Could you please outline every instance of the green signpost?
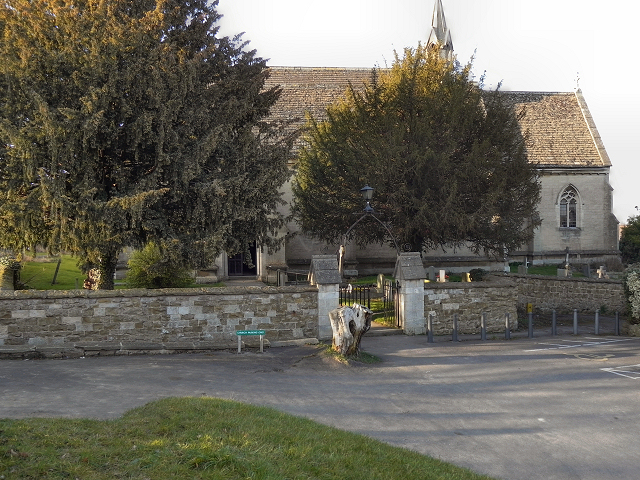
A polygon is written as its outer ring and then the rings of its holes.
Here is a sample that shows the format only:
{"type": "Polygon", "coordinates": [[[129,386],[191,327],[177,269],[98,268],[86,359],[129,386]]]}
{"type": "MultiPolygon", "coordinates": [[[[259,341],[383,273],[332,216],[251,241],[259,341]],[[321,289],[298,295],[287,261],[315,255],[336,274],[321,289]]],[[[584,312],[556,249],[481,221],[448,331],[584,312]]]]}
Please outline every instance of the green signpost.
{"type": "Polygon", "coordinates": [[[237,330],[236,333],[238,340],[238,353],[241,353],[242,343],[242,339],[241,341],[242,336],[253,335],[260,335],[260,352],[263,353],[263,346],[264,336],[267,332],[264,330],[237,330]]]}
{"type": "Polygon", "coordinates": [[[266,330],[244,330],[242,331],[236,331],[236,334],[240,336],[249,335],[261,335],[261,336],[266,334],[266,330]]]}

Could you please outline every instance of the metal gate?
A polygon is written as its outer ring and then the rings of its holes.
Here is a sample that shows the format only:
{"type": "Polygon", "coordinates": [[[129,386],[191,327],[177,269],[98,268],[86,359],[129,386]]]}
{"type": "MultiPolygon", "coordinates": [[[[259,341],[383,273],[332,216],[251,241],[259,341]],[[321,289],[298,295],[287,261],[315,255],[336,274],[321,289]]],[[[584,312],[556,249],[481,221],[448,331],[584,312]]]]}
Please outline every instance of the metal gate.
{"type": "Polygon", "coordinates": [[[357,303],[370,309],[371,307],[371,286],[357,286],[349,285],[344,287],[341,286],[339,290],[339,302],[340,306],[350,306],[357,303]]]}
{"type": "Polygon", "coordinates": [[[393,318],[397,327],[401,327],[400,320],[398,295],[400,287],[399,282],[390,280],[386,280],[382,283],[383,305],[384,319],[390,322],[393,318]]]}
{"type": "MultiPolygon", "coordinates": [[[[378,289],[374,286],[366,286],[350,285],[339,288],[339,306],[350,306],[357,303],[371,309],[371,303],[372,291],[374,291],[374,297],[379,302],[381,294],[382,300],[382,315],[387,325],[394,323],[400,328],[398,292],[400,288],[398,281],[385,280],[382,284],[382,288],[378,289]]],[[[380,310],[375,311],[380,313],[380,310]]]]}

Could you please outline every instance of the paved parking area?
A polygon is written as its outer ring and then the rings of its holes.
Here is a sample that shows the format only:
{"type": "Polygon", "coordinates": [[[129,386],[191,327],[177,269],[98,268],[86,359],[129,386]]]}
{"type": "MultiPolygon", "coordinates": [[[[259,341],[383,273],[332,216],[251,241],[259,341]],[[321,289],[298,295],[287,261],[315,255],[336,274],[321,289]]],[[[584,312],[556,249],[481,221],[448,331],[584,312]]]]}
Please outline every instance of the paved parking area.
{"type": "Polygon", "coordinates": [[[640,338],[586,335],[451,343],[442,339],[431,345],[424,336],[364,337],[363,348],[384,360],[379,364],[345,366],[323,356],[317,346],[272,348],[264,354],[220,352],[193,355],[110,357],[61,360],[0,361],[0,417],[19,418],[37,416],[113,418],[138,405],[167,396],[203,395],[232,399],[275,408],[433,456],[501,479],[572,479],[597,480],[637,478],[640,467],[640,407],[640,338]]]}

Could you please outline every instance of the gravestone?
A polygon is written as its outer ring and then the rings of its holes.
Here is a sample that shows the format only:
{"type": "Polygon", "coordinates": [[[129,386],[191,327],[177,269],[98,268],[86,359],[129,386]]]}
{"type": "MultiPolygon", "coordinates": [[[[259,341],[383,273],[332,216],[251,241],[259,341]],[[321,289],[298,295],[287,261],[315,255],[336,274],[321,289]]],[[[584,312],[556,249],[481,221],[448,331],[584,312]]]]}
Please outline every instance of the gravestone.
{"type": "Polygon", "coordinates": [[[430,266],[428,269],[428,279],[431,283],[432,282],[436,280],[435,268],[434,266],[430,266]]]}
{"type": "Polygon", "coordinates": [[[605,266],[600,266],[600,268],[596,270],[599,279],[608,279],[609,277],[606,272],[606,270],[605,266]]]}
{"type": "Polygon", "coordinates": [[[439,269],[438,282],[444,283],[442,282],[446,282],[446,274],[445,270],[441,269],[440,271],[439,269]]]}
{"type": "Polygon", "coordinates": [[[582,272],[585,277],[589,278],[591,277],[590,266],[589,264],[583,264],[582,267],[582,272]]]}

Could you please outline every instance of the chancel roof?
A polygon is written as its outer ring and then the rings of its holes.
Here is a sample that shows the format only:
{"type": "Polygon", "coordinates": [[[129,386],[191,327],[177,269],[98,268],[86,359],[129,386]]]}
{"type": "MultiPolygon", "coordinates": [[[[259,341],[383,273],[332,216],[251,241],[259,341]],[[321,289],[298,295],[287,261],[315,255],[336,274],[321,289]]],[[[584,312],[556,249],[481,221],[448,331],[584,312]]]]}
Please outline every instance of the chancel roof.
{"type": "MultiPolygon", "coordinates": [[[[529,161],[543,167],[609,167],[611,164],[581,92],[568,93],[530,92],[505,92],[508,101],[518,113],[524,109],[524,115],[520,122],[522,133],[528,133],[527,150],[529,161]]],[[[300,126],[304,124],[307,112],[318,120],[324,119],[326,108],[344,95],[349,83],[358,88],[369,80],[372,69],[354,68],[296,67],[271,67],[266,87],[279,85],[282,89],[282,96],[272,108],[271,115],[274,119],[294,121],[294,125],[300,126]]]]}
{"type": "Polygon", "coordinates": [[[532,92],[505,92],[507,101],[513,105],[517,112],[524,110],[524,115],[520,122],[521,130],[529,134],[527,149],[529,161],[550,167],[609,167],[611,163],[581,91],[568,93],[532,92]]]}

